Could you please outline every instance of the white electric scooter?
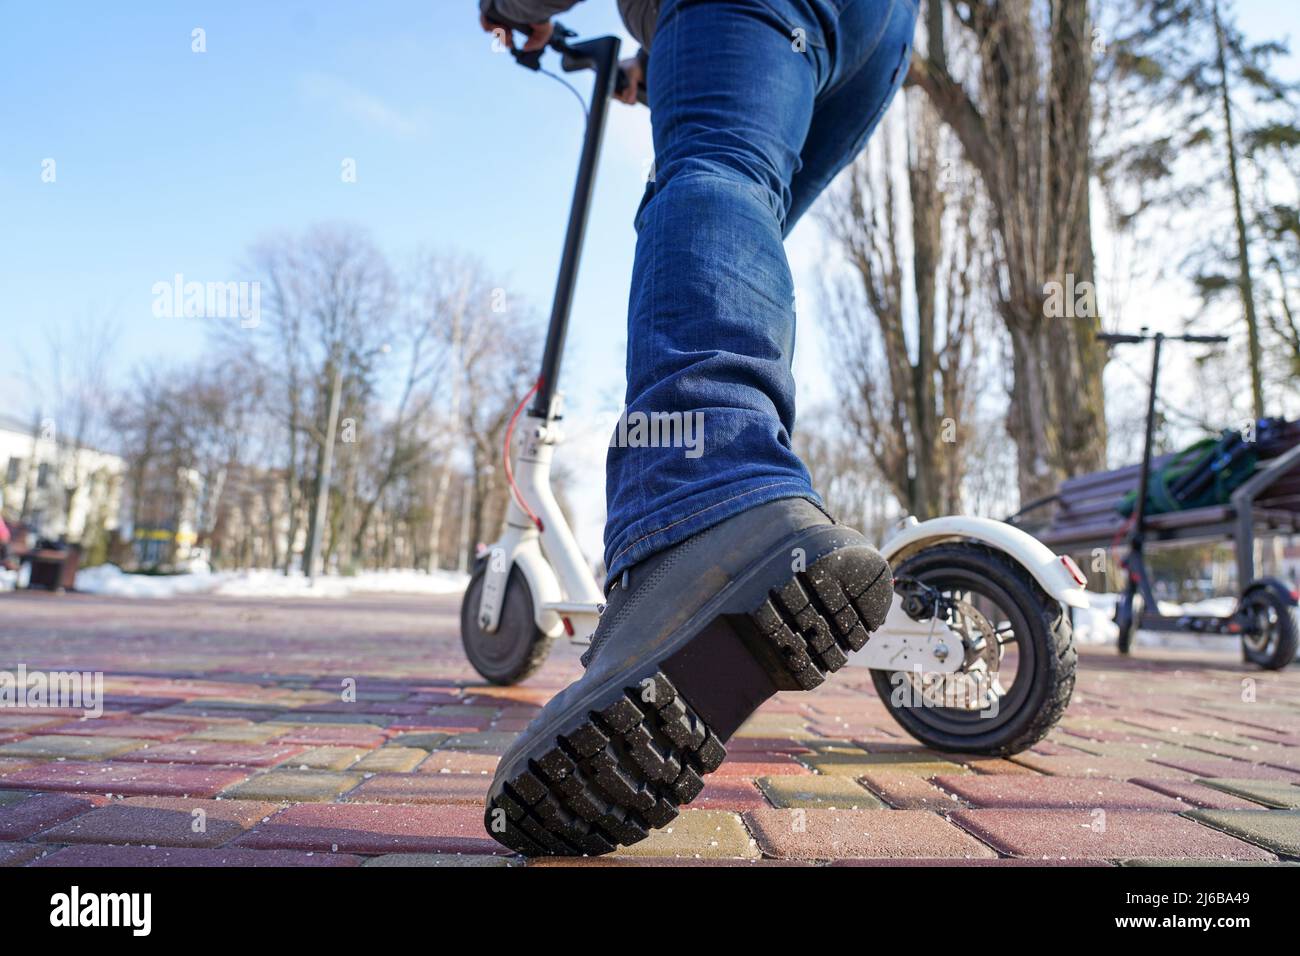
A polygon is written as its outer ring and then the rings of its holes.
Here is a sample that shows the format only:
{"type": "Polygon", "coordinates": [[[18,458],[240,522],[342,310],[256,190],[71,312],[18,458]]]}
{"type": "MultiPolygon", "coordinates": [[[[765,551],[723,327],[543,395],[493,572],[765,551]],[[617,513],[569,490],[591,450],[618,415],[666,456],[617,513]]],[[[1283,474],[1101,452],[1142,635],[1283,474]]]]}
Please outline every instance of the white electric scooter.
{"type": "MultiPolygon", "coordinates": [[[[878,693],[896,720],[924,744],[946,751],[997,754],[1019,753],[1044,736],[1061,716],[1073,689],[1075,661],[1069,607],[1087,607],[1086,580],[1070,557],[1056,555],[1034,537],[1003,522],[954,515],[922,522],[908,518],[880,548],[894,571],[895,599],[886,620],[856,655],[856,663],[870,668],[878,693]]],[[[461,609],[462,642],[471,664],[487,681],[508,685],[524,680],[543,663],[553,641],[563,634],[576,643],[589,642],[603,603],[603,594],[555,499],[550,482],[551,460],[560,441],[558,375],[609,99],[622,80],[618,66],[620,40],[610,37],[571,43],[574,34],[557,24],[549,46],[560,54],[565,72],[592,69],[596,75],[540,376],[534,389],[517,410],[507,434],[506,469],[511,492],[502,535],[476,563],[461,609]]],[[[515,53],[515,58],[530,69],[539,69],[542,52],[515,53]]]]}

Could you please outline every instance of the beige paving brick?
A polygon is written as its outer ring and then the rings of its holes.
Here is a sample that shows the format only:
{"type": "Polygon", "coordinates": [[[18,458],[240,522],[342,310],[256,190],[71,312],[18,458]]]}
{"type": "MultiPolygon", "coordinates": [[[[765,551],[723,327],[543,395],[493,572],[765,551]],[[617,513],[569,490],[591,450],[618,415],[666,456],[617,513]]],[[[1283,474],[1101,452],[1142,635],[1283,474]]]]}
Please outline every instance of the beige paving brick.
{"type": "Polygon", "coordinates": [[[1293,857],[1300,856],[1300,810],[1194,810],[1186,815],[1199,822],[1277,853],[1293,857]]]}
{"type": "Polygon", "coordinates": [[[1219,790],[1272,808],[1300,810],[1300,787],[1282,782],[1245,779],[1219,778],[1204,778],[1197,781],[1219,790]]]}
{"type": "Polygon", "coordinates": [[[850,777],[822,775],[783,775],[759,778],[756,783],[772,806],[779,808],[816,808],[879,809],[886,805],[850,777]]]}
{"type": "Polygon", "coordinates": [[[652,833],[647,839],[629,847],[621,847],[614,855],[636,857],[713,858],[751,859],[760,856],[759,852],[737,814],[724,811],[686,809],[667,826],[652,833]]]}
{"type": "Polygon", "coordinates": [[[427,752],[420,748],[389,746],[368,752],[350,768],[362,772],[407,772],[412,770],[427,756],[427,752]]]}
{"type": "Polygon", "coordinates": [[[303,771],[276,769],[253,777],[222,792],[222,797],[229,798],[283,802],[316,801],[328,801],[353,788],[363,779],[361,774],[310,770],[303,771]]]}
{"type": "Polygon", "coordinates": [[[255,744],[264,743],[283,733],[283,727],[269,727],[263,724],[236,725],[211,726],[188,735],[180,739],[220,742],[255,744]]]}
{"type": "Polygon", "coordinates": [[[461,854],[409,853],[393,853],[370,858],[362,865],[368,867],[433,868],[481,867],[507,867],[515,864],[511,858],[499,856],[489,856],[461,854]]]}
{"type": "Polygon", "coordinates": [[[911,773],[924,777],[972,772],[961,765],[920,755],[901,753],[872,754],[864,752],[857,753],[837,751],[797,755],[796,759],[821,774],[859,778],[875,770],[887,769],[891,771],[911,773]]]}
{"type": "Polygon", "coordinates": [[[349,768],[368,752],[364,749],[332,746],[323,746],[308,749],[287,759],[281,766],[285,769],[344,770],[349,768]]]}
{"type": "Polygon", "coordinates": [[[39,735],[0,746],[0,757],[28,757],[44,759],[99,760],[136,750],[150,742],[142,739],[101,736],[39,735]]]}

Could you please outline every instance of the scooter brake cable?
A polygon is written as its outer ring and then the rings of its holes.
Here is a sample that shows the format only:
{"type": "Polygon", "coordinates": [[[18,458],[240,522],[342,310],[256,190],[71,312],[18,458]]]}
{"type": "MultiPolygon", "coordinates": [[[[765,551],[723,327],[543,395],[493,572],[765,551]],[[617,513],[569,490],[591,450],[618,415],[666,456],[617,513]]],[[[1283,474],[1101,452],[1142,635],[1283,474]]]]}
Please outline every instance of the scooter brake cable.
{"type": "Polygon", "coordinates": [[[539,67],[538,71],[544,75],[550,77],[562,85],[570,91],[578,101],[582,110],[585,119],[589,117],[588,107],[580,92],[570,83],[558,74],[543,68],[539,67]]]}
{"type": "Polygon", "coordinates": [[[544,529],[543,522],[531,509],[523,497],[515,481],[511,460],[511,449],[513,432],[518,418],[527,403],[539,389],[541,382],[540,377],[521,400],[511,416],[506,430],[504,444],[504,470],[510,491],[516,502],[541,533],[544,529]]]}

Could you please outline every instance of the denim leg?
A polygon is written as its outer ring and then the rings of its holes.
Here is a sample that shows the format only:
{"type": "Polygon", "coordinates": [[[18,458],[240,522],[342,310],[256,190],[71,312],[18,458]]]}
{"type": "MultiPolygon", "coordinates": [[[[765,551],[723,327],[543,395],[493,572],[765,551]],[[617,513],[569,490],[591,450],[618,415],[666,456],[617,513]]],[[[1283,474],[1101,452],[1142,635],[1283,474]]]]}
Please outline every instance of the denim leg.
{"type": "Polygon", "coordinates": [[[638,237],[630,297],[625,421],[611,443],[607,464],[606,564],[611,579],[633,564],[700,531],[758,505],[785,497],[804,497],[820,505],[805,467],[791,449],[795,391],[791,371],[795,330],[793,283],[782,240],[818,96],[835,86],[838,74],[827,39],[841,8],[867,4],[861,0],[665,0],[648,69],[657,169],[637,216],[638,237]],[[668,447],[636,438],[634,425],[657,416],[673,416],[701,425],[703,443],[696,448],[668,447]],[[805,43],[792,42],[797,29],[805,43]]]}
{"type": "Polygon", "coordinates": [[[785,224],[786,235],[834,178],[864,148],[894,96],[904,82],[912,52],[917,10],[914,0],[849,0],[843,3],[832,38],[836,54],[835,76],[818,98],[806,142],[801,153],[802,166],[791,184],[792,199],[785,224]]]}

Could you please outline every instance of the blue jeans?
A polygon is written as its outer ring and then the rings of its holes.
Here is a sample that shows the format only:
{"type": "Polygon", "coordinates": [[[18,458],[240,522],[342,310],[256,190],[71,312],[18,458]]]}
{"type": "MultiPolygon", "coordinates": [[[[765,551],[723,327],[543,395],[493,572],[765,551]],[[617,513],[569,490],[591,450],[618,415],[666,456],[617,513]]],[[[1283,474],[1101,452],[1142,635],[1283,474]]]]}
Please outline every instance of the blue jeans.
{"type": "Polygon", "coordinates": [[[663,0],[647,70],[656,166],[635,221],[638,234],[629,308],[626,411],[608,454],[605,559],[610,581],[627,568],[727,518],[774,499],[803,496],[821,507],[805,466],[791,448],[795,388],[791,369],[795,336],[794,287],[782,239],[832,179],[863,147],[907,73],[916,16],[914,0],[663,0]],[[703,443],[692,449],[664,446],[678,422],[699,424],[703,443]]]}

